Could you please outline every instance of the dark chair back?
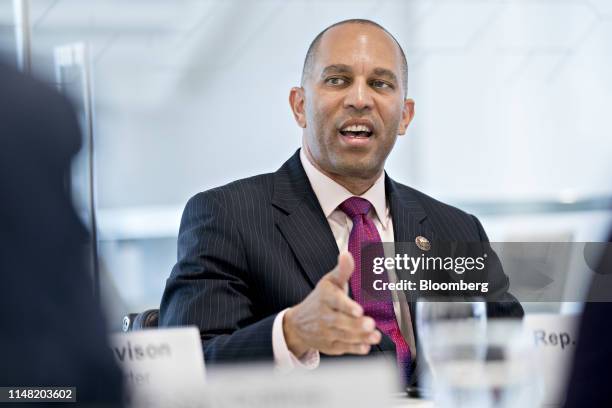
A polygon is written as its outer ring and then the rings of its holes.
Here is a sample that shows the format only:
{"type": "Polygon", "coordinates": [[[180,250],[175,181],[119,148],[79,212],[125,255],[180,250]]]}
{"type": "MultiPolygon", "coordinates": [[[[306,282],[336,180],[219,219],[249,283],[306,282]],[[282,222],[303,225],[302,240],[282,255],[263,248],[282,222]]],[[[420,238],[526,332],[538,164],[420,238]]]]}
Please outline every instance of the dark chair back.
{"type": "Polygon", "coordinates": [[[150,309],[140,313],[131,313],[123,317],[122,331],[126,332],[145,329],[156,328],[158,327],[159,309],[150,309]]]}

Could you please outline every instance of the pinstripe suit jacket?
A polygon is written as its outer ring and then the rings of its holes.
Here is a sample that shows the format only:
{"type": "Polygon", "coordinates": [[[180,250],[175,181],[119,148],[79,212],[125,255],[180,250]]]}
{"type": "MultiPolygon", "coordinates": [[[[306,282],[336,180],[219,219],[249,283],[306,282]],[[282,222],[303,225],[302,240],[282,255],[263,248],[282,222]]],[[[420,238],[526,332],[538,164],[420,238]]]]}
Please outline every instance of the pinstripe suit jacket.
{"type": "MultiPolygon", "coordinates": [[[[336,266],[338,248],[328,223],[301,164],[298,150],[277,172],[244,179],[196,195],[189,200],[183,214],[178,241],[178,260],[167,282],[160,309],[160,326],[196,325],[200,330],[207,363],[260,359],[273,360],[272,339],[272,324],[277,313],[298,303],[309,294],[321,277],[336,266]]],[[[395,182],[387,176],[385,180],[396,242],[413,242],[417,235],[448,241],[488,241],[480,222],[473,216],[435,200],[413,189],[395,182]]],[[[488,312],[494,315],[522,315],[522,309],[513,297],[510,302],[497,305],[488,312]]],[[[394,343],[383,335],[383,341],[371,352],[392,355],[395,351],[394,343]]],[[[509,284],[504,274],[497,285],[504,292],[509,284]]],[[[414,309],[411,304],[411,313],[414,318],[414,309]]]]}

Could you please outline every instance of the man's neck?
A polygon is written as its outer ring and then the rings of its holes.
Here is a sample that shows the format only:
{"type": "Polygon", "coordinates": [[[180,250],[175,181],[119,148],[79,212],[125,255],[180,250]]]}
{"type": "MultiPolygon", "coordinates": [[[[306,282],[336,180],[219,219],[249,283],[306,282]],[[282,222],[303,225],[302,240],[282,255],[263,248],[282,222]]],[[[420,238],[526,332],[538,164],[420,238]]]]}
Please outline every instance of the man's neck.
{"type": "Polygon", "coordinates": [[[321,169],[320,170],[326,175],[336,182],[341,185],[353,194],[357,196],[361,196],[372,187],[380,175],[379,173],[375,178],[367,179],[360,179],[345,177],[338,175],[328,173],[321,169]]]}
{"type": "Polygon", "coordinates": [[[361,196],[373,186],[382,173],[382,168],[374,177],[368,178],[347,177],[329,172],[321,168],[312,157],[308,148],[304,148],[307,160],[317,169],[322,173],[348,190],[348,191],[357,196],[361,196]]]}

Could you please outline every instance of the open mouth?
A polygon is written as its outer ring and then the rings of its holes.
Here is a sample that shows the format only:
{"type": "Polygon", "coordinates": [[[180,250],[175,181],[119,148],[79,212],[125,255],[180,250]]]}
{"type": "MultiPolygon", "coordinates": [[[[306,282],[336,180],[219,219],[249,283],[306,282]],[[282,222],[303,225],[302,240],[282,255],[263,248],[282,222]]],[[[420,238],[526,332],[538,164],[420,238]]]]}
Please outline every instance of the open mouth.
{"type": "Polygon", "coordinates": [[[366,125],[350,125],[340,129],[340,133],[344,136],[357,139],[361,138],[364,139],[369,138],[373,133],[370,127],[366,125]]]}

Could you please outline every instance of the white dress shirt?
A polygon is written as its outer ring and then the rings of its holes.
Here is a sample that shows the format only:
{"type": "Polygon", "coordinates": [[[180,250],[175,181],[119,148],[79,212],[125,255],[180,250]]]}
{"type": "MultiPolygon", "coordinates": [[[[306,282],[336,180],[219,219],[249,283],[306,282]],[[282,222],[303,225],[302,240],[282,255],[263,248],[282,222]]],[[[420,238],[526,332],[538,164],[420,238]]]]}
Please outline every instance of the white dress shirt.
{"type": "MultiPolygon", "coordinates": [[[[306,156],[303,147],[300,152],[300,160],[333,234],[340,252],[348,250],[348,241],[353,224],[351,219],[342,211],[338,208],[341,203],[355,195],[316,168],[306,156]]],[[[277,315],[273,324],[272,336],[273,342],[273,349],[276,368],[281,371],[288,371],[297,367],[309,369],[315,369],[319,364],[320,358],[318,350],[310,350],[303,357],[299,359],[289,351],[284,337],[283,326],[283,318],[288,308],[277,315]]],[[[384,171],[371,188],[359,197],[366,199],[373,205],[367,216],[372,219],[380,235],[382,242],[394,242],[393,224],[386,198],[385,189],[384,171]]],[[[407,342],[414,358],[415,351],[410,314],[404,296],[393,291],[394,309],[402,333],[407,342]]],[[[396,277],[394,271],[389,272],[389,281],[395,281],[396,277]]],[[[393,256],[393,254],[386,254],[386,256],[393,256]]]]}

